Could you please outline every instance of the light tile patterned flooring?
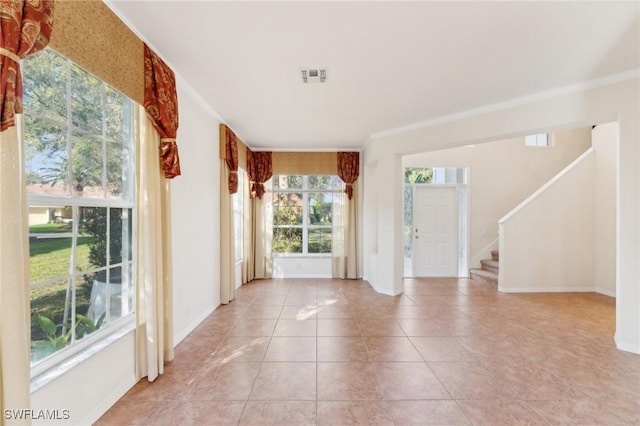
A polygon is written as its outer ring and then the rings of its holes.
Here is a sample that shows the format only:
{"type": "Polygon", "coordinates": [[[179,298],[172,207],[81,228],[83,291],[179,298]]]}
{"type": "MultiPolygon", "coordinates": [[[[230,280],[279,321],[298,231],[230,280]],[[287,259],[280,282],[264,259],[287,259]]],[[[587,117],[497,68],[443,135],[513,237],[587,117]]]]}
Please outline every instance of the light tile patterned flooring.
{"type": "Polygon", "coordinates": [[[152,425],[413,425],[584,424],[595,425],[640,424],[640,356],[618,351],[614,345],[615,300],[596,294],[499,294],[496,289],[468,279],[405,279],[405,294],[393,298],[376,293],[365,281],[311,280],[262,280],[241,287],[233,303],[220,307],[177,347],[175,360],[166,367],[165,374],[151,384],[143,379],[98,421],[99,425],[147,424],[152,425]]]}

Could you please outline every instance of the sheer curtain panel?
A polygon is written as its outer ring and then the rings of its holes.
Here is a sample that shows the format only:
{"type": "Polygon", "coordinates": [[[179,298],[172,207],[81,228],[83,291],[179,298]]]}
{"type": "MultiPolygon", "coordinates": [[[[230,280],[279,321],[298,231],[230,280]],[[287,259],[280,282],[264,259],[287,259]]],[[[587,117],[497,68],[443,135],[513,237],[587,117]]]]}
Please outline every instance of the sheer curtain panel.
{"type": "MultiPolygon", "coordinates": [[[[22,113],[22,83],[20,60],[45,48],[49,42],[53,27],[53,14],[54,2],[1,1],[0,6],[0,221],[0,414],[0,423],[6,424],[5,410],[30,408],[30,318],[29,311],[30,307],[28,267],[29,261],[28,238],[28,216],[24,167],[24,156],[21,129],[16,127],[16,114],[22,113]]],[[[12,421],[12,424],[30,424],[26,421],[12,421]]]]}
{"type": "Polygon", "coordinates": [[[235,296],[235,256],[234,223],[232,196],[238,189],[238,143],[237,136],[225,124],[220,124],[219,138],[221,163],[220,168],[220,260],[220,298],[222,304],[228,304],[235,296]]]}
{"type": "Polygon", "coordinates": [[[164,370],[164,362],[173,360],[172,291],[171,220],[170,215],[170,181],[164,178],[159,164],[158,153],[160,138],[153,125],[141,108],[138,112],[139,133],[136,154],[137,163],[136,200],[136,257],[136,373],[138,378],[147,376],[149,381],[155,380],[164,370]]]}

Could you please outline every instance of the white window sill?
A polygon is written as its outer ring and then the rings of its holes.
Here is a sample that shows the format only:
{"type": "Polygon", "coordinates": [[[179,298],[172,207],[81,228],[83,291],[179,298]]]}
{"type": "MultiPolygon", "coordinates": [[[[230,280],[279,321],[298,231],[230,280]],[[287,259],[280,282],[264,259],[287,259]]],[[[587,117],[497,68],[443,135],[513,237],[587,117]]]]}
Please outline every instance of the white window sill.
{"type": "Polygon", "coordinates": [[[118,324],[114,324],[110,333],[76,353],[47,369],[43,372],[32,377],[29,390],[33,393],[60,377],[69,371],[90,358],[108,346],[117,341],[135,329],[135,315],[130,315],[118,324]]]}
{"type": "Polygon", "coordinates": [[[287,253],[285,254],[273,254],[272,257],[275,258],[295,258],[299,259],[304,258],[331,258],[332,254],[328,253],[308,254],[287,253]]]}

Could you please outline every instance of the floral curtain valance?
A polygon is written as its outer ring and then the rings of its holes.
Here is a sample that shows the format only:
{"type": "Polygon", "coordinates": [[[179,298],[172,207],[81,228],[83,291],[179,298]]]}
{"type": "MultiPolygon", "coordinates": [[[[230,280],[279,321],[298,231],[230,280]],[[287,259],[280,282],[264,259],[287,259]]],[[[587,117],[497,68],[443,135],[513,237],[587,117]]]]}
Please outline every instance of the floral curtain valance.
{"type": "Polygon", "coordinates": [[[14,114],[23,112],[22,99],[23,88],[20,67],[20,60],[45,48],[49,42],[53,27],[53,18],[54,0],[44,1],[3,0],[0,5],[0,131],[3,131],[15,125],[14,114]]]}
{"type": "Polygon", "coordinates": [[[273,173],[272,158],[272,152],[254,152],[247,148],[247,173],[251,182],[251,198],[257,197],[261,200],[265,192],[264,183],[271,178],[273,173]]]}
{"type": "Polygon", "coordinates": [[[228,184],[229,193],[234,195],[238,190],[238,176],[237,174],[239,165],[238,148],[238,138],[232,130],[225,126],[225,160],[229,169],[228,184]]]}
{"type": "Polygon", "coordinates": [[[359,152],[337,152],[338,171],[338,175],[346,184],[345,192],[347,193],[349,199],[352,199],[353,195],[353,184],[359,177],[359,152]]]}
{"type": "Polygon", "coordinates": [[[179,157],[176,140],[178,125],[178,106],[175,76],[172,70],[145,44],[144,49],[145,86],[144,106],[146,111],[161,139],[160,146],[161,165],[165,178],[171,179],[181,174],[179,157]]]}

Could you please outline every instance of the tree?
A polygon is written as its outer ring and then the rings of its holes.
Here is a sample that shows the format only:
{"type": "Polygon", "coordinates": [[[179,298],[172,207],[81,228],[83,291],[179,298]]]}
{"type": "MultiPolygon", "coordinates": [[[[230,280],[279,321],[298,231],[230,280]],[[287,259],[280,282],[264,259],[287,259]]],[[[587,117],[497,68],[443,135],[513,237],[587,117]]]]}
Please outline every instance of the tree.
{"type": "Polygon", "coordinates": [[[404,182],[408,184],[420,184],[431,183],[433,179],[433,170],[430,168],[416,168],[407,167],[405,170],[405,177],[404,182]]]}
{"type": "Polygon", "coordinates": [[[103,188],[113,194],[122,194],[122,162],[127,150],[122,141],[126,136],[126,122],[124,118],[129,102],[127,98],[79,67],[50,49],[46,49],[25,59],[23,67],[24,81],[25,136],[26,143],[27,184],[67,185],[80,194],[88,187],[103,188]]]}
{"type": "Polygon", "coordinates": [[[308,253],[331,253],[331,243],[333,204],[332,190],[337,189],[339,181],[337,177],[325,175],[293,176],[274,176],[274,183],[273,220],[274,228],[272,248],[275,253],[303,253],[303,227],[307,226],[308,232],[308,253]],[[293,190],[301,190],[301,192],[277,192],[284,189],[293,190]],[[304,205],[305,201],[307,205],[307,217],[303,217],[304,205]]]}

